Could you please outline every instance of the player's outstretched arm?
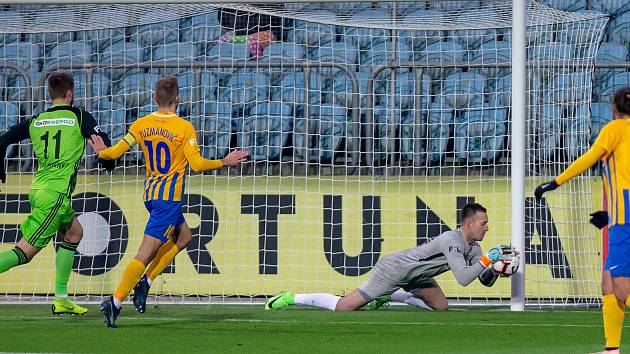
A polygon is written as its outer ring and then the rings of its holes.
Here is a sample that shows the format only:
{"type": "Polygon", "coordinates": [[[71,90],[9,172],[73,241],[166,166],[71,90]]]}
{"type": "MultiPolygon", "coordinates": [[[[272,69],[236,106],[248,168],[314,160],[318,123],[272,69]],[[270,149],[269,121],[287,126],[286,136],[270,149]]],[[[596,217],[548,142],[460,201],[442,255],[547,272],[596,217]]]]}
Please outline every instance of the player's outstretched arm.
{"type": "Polygon", "coordinates": [[[225,167],[230,167],[235,166],[247,160],[248,153],[247,151],[239,150],[234,150],[231,152],[221,160],[208,160],[203,158],[198,151],[194,152],[190,155],[187,158],[192,170],[196,172],[204,172],[211,171],[225,167]]]}
{"type": "Polygon", "coordinates": [[[535,191],[535,196],[536,200],[540,200],[544,193],[554,190],[566,182],[587,170],[603,157],[606,153],[605,149],[597,145],[594,145],[585,153],[576,160],[561,174],[553,180],[544,183],[538,186],[535,191]]]}
{"type": "Polygon", "coordinates": [[[17,143],[25,139],[29,138],[29,127],[31,119],[26,119],[21,122],[9,128],[4,134],[0,135],[0,181],[5,184],[6,180],[6,174],[5,165],[6,151],[9,145],[17,143]]]}
{"type": "Polygon", "coordinates": [[[129,133],[115,145],[111,147],[107,147],[103,140],[101,136],[97,135],[92,135],[90,142],[90,144],[94,150],[98,153],[99,158],[105,160],[115,160],[121,157],[125,153],[131,149],[136,143],[135,139],[132,134],[129,133]]]}

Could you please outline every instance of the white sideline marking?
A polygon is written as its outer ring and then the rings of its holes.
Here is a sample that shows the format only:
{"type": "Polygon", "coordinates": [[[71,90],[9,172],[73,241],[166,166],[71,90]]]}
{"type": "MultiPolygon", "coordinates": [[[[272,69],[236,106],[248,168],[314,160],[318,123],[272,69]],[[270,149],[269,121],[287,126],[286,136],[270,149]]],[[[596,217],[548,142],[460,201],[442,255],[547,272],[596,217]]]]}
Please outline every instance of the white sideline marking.
{"type": "MultiPolygon", "coordinates": [[[[160,317],[143,317],[120,317],[124,321],[156,321],[179,322],[215,322],[219,323],[223,322],[236,323],[276,323],[280,324],[284,323],[297,324],[325,324],[358,325],[398,325],[407,326],[414,325],[437,326],[476,326],[495,327],[499,326],[508,327],[512,326],[521,327],[545,327],[578,328],[602,328],[602,325],[568,324],[556,324],[534,323],[530,324],[522,323],[495,323],[473,322],[412,322],[390,321],[314,321],[295,320],[253,319],[228,318],[215,320],[213,319],[200,319],[160,317]]],[[[0,320],[63,320],[69,317],[35,316],[0,316],[0,320]]],[[[630,328],[630,325],[624,325],[623,328],[630,328]]]]}

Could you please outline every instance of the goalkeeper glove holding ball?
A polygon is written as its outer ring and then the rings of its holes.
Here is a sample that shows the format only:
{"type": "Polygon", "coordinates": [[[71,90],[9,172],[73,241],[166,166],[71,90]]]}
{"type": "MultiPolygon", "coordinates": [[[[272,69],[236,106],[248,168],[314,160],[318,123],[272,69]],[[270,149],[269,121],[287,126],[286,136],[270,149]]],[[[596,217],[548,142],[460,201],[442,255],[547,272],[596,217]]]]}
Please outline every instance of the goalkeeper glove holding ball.
{"type": "Polygon", "coordinates": [[[518,255],[518,251],[508,245],[500,245],[492,247],[484,256],[482,256],[479,260],[482,265],[486,267],[493,263],[495,263],[501,260],[509,259],[513,256],[518,255]]]}

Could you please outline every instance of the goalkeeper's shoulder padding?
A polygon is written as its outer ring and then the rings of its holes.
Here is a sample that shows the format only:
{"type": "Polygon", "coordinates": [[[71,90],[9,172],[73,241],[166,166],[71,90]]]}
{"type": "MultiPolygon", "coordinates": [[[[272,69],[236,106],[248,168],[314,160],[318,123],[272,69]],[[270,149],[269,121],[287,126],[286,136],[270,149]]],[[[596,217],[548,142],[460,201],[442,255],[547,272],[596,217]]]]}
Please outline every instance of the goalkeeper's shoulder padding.
{"type": "Polygon", "coordinates": [[[478,277],[480,281],[484,286],[489,287],[493,286],[493,285],[500,275],[495,272],[494,272],[492,268],[486,268],[478,277]]]}

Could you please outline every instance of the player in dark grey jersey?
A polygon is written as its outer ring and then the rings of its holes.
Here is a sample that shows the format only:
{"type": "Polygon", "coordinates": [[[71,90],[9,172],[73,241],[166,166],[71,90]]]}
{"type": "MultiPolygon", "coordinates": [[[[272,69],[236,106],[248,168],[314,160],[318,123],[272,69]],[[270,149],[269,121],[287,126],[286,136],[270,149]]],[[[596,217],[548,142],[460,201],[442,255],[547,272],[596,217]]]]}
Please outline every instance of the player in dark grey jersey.
{"type": "Polygon", "coordinates": [[[429,242],[420,246],[387,255],[377,262],[370,277],[356,289],[343,297],[325,293],[303,294],[294,294],[290,292],[283,292],[271,298],[265,305],[266,310],[281,308],[296,304],[307,305],[335,311],[351,311],[359,309],[373,300],[378,299],[377,304],[392,300],[435,310],[446,310],[448,306],[447,298],[434,277],[449,270],[453,272],[458,283],[465,286],[477,278],[486,286],[492,286],[498,276],[489,265],[503,259],[509,259],[518,253],[509,246],[494,246],[485,255],[477,242],[482,241],[488,229],[488,220],[485,208],[479,204],[472,203],[464,206],[460,213],[461,227],[453,231],[444,232],[429,242]],[[400,287],[405,291],[397,291],[400,287]]]}

